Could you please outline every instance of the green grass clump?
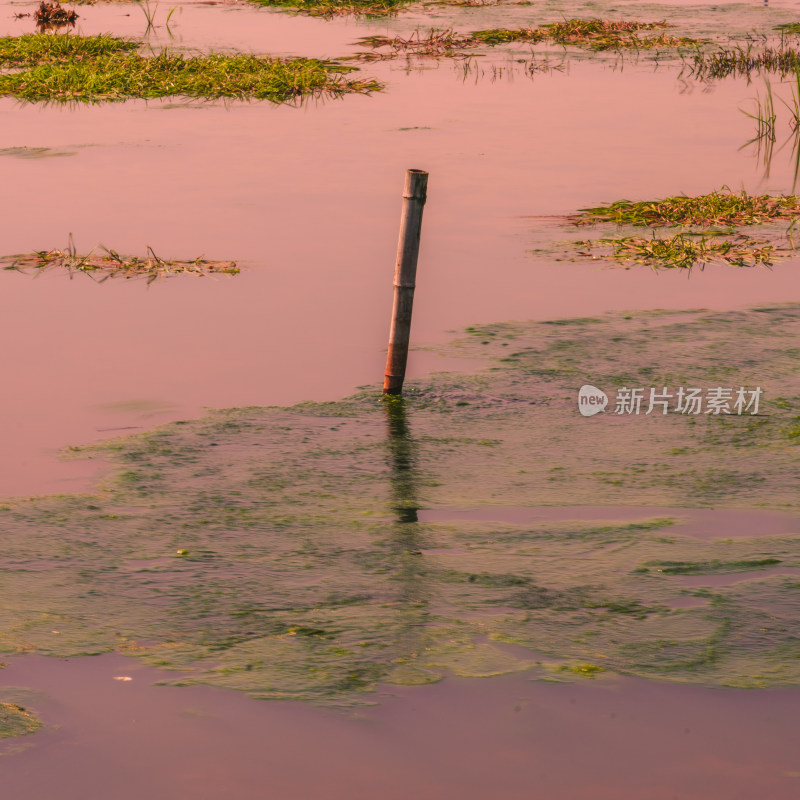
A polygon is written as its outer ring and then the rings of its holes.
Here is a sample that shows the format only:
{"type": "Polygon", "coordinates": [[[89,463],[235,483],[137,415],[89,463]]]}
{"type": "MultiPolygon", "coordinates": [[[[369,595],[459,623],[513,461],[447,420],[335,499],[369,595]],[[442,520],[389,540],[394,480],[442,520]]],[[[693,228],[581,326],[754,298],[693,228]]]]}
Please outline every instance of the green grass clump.
{"type": "Polygon", "coordinates": [[[7,52],[6,63],[16,63],[32,68],[0,76],[0,96],[7,95],[31,101],[119,101],[131,98],[158,98],[172,96],[203,98],[265,99],[275,102],[285,102],[309,96],[336,96],[356,92],[364,93],[381,89],[376,81],[347,79],[343,74],[352,68],[314,59],[300,58],[281,59],[241,54],[229,55],[214,54],[190,57],[165,52],[149,58],[130,51],[136,44],[102,37],[86,37],[38,35],[28,38],[28,43],[23,46],[11,39],[0,40],[0,53],[7,52]],[[14,62],[10,60],[15,54],[18,60],[14,62]]]}
{"type": "Polygon", "coordinates": [[[13,703],[0,702],[0,739],[16,737],[32,733],[41,728],[41,722],[34,716],[24,708],[13,703]]]}
{"type": "Polygon", "coordinates": [[[738,194],[727,189],[693,197],[684,196],[670,197],[659,200],[633,202],[624,200],[601,206],[583,209],[571,219],[577,224],[586,224],[612,222],[621,225],[648,226],[668,226],[751,225],[771,220],[790,219],[800,215],[800,198],[794,195],[749,195],[744,191],[738,194]]]}
{"type": "Polygon", "coordinates": [[[0,66],[33,66],[57,62],[71,62],[75,63],[97,59],[98,57],[134,52],[139,46],[138,42],[128,41],[102,34],[86,37],[67,34],[27,34],[17,37],[0,37],[0,66]]]}
{"type": "MultiPolygon", "coordinates": [[[[598,247],[611,249],[603,256],[619,263],[638,263],[657,269],[690,269],[696,266],[702,267],[709,263],[716,262],[739,267],[770,266],[779,255],[771,244],[742,235],[735,237],[724,235],[706,235],[688,232],[683,232],[673,236],[645,238],[634,236],[615,238],[605,238],[589,242],[580,242],[579,245],[590,249],[598,247]]],[[[587,249],[581,255],[591,255],[587,249]]]]}

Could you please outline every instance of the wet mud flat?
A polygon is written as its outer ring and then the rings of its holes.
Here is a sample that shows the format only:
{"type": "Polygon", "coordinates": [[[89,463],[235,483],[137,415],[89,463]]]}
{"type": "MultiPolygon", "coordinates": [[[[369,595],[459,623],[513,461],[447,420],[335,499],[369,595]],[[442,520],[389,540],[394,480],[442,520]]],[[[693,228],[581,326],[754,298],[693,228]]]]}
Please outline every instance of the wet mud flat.
{"type": "Polygon", "coordinates": [[[451,678],[435,686],[382,689],[379,705],[339,713],[299,704],[261,701],[205,687],[178,688],[155,685],[165,674],[118,655],[66,660],[25,656],[11,658],[0,674],[0,697],[13,695],[38,711],[46,726],[35,736],[0,743],[4,787],[11,797],[29,800],[57,794],[67,800],[82,798],[216,798],[233,793],[240,798],[398,798],[487,797],[519,798],[636,797],[651,799],[740,800],[762,794],[780,800],[796,796],[800,767],[795,746],[800,688],[755,692],[657,684],[636,680],[597,680],[574,684],[535,683],[518,677],[477,681],[451,678]]]}

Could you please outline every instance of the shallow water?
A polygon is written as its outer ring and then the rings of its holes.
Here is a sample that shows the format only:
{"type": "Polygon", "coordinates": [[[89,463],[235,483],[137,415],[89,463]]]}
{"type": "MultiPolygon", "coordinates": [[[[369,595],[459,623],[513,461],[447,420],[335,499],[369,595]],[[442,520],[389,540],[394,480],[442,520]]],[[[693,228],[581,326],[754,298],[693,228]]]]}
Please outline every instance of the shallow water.
{"type": "MultiPolygon", "coordinates": [[[[677,67],[650,61],[578,60],[561,71],[524,77],[503,48],[482,59],[465,80],[461,65],[443,62],[408,72],[399,62],[364,64],[363,72],[388,82],[385,93],[296,108],[244,103],[199,105],[157,101],[62,109],[0,100],[0,149],[46,147],[69,158],[0,157],[7,191],[0,200],[3,253],[63,247],[70,231],[83,251],[100,244],[140,255],[148,243],[163,257],[232,258],[242,263],[243,274],[226,280],[175,278],[148,287],[136,282],[95,284],[86,277],[2,275],[0,298],[1,372],[13,376],[0,395],[2,495],[69,490],[88,485],[84,468],[56,463],[55,450],[123,430],[201,413],[202,408],[336,398],[382,375],[402,175],[409,166],[431,171],[413,334],[417,344],[442,342],[453,328],[501,319],[588,315],[619,308],[724,308],[797,297],[799,282],[794,261],[780,262],[772,271],[708,269],[692,276],[606,269],[530,256],[526,251],[562,234],[561,225],[538,218],[614,199],[703,192],[725,185],[775,192],[792,188],[789,152],[779,153],[768,181],[752,152],[738,150],[752,136],[752,124],[741,112],[758,88],[732,79],[709,89],[679,80],[677,67]]],[[[172,19],[176,46],[210,48],[225,45],[260,51],[332,56],[353,52],[355,39],[368,33],[411,30],[424,17],[402,14],[392,21],[320,20],[257,8],[187,5],[172,19]]],[[[140,9],[126,4],[81,7],[80,30],[141,34],[140,9]]],[[[530,10],[435,10],[438,25],[452,17],[465,30],[530,10]]],[[[9,33],[31,29],[30,21],[8,19],[9,33]]],[[[414,353],[411,367],[418,374],[431,366],[414,353]]],[[[157,27],[156,42],[172,41],[157,27]]],[[[746,6],[755,21],[763,9],[746,6]]],[[[7,13],[26,6],[3,4],[7,13]]]]}
{"type": "MultiPolygon", "coordinates": [[[[142,253],[147,244],[163,257],[236,259],[244,269],[238,277],[95,283],[84,276],[0,274],[1,495],[80,490],[99,474],[98,462],[58,463],[55,450],[203,413],[202,408],[337,398],[381,378],[403,170],[414,166],[431,171],[414,326],[416,343],[440,344],[465,325],[514,318],[546,319],[636,308],[729,308],[798,298],[797,260],[782,261],[771,271],[709,269],[691,276],[605,269],[527,253],[567,234],[555,216],[604,201],[703,192],[726,185],[773,193],[792,189],[790,149],[777,152],[769,178],[747,143],[754,125],[742,113],[760,87],[736,79],[708,87],[685,81],[676,65],[626,58],[579,59],[559,70],[525,76],[526,49],[499,49],[469,67],[445,62],[407,71],[403,62],[364,64],[363,73],[387,82],[386,93],[294,108],[255,104],[156,102],[73,108],[31,106],[0,99],[0,165],[4,179],[0,254],[65,246],[70,231],[83,251],[101,243],[125,253],[142,253]]],[[[153,681],[175,678],[119,656],[66,660],[12,656],[0,673],[0,700],[11,686],[29,687],[13,696],[42,716],[44,732],[0,746],[6,792],[19,800],[153,797],[408,798],[703,798],[795,797],[800,767],[796,752],[798,689],[735,691],[607,678],[570,684],[534,682],[517,677],[382,690],[379,706],[340,713],[201,687],[153,687],[153,681]]],[[[539,7],[411,11],[389,20],[319,20],[235,4],[181,3],[167,33],[162,6],[149,39],[156,45],[331,57],[354,53],[358,36],[409,32],[419,24],[454,25],[460,30],[538,21],[539,7]]],[[[630,508],[426,510],[420,522],[471,520],[519,524],[580,519],[605,522],[673,516],[680,520],[663,534],[708,539],[797,534],[797,517],[779,512],[630,508]]],[[[719,17],[740,27],[789,19],[792,2],[730,6],[677,2],[709,29],[719,17]]],[[[134,5],[79,6],[81,32],[141,36],[144,16],[134,5]]],[[[718,585],[797,572],[784,567],[748,574],[673,577],[676,609],[702,605],[682,587],[718,585]]],[[[411,377],[442,368],[478,369],[483,362],[413,352],[411,377]]],[[[11,14],[35,5],[2,2],[0,28],[15,34],[31,29],[30,20],[13,20],[11,14]]],[[[654,18],[683,12],[623,1],[624,12],[654,18]]],[[[547,3],[543,13],[558,16],[561,5],[547,3]]]]}
{"type": "Polygon", "coordinates": [[[585,680],[578,684],[542,684],[516,677],[475,681],[448,679],[439,685],[386,691],[380,705],[342,714],[301,705],[258,701],[239,694],[198,687],[181,688],[152,686],[163,674],[117,655],[65,661],[35,657],[12,658],[0,673],[0,694],[21,683],[32,688],[24,703],[38,712],[47,727],[37,735],[1,746],[5,791],[21,800],[57,795],[65,800],[107,797],[125,800],[146,796],[159,800],[178,797],[305,798],[465,798],[614,798],[736,800],[765,795],[778,800],[796,797],[800,768],[796,747],[798,688],[756,692],[654,684],[633,680],[585,680]]]}

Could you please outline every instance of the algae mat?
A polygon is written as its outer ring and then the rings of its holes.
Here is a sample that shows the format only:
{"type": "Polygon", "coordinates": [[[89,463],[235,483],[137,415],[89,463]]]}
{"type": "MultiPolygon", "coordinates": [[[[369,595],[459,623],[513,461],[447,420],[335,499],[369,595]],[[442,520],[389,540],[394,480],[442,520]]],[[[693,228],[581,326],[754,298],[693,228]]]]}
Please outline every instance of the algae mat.
{"type": "Polygon", "coordinates": [[[229,410],[72,453],[77,457],[110,458],[116,469],[95,494],[10,500],[0,504],[0,652],[35,652],[62,656],[118,651],[180,673],[176,683],[200,682],[244,690],[256,696],[345,704],[360,700],[380,682],[426,683],[450,673],[474,677],[527,670],[531,676],[564,681],[613,672],[676,681],[737,686],[800,684],[800,523],[777,535],[754,524],[752,534],[698,538],[680,534],[679,515],[607,518],[496,522],[478,518],[419,521],[422,508],[577,506],[650,506],[770,509],[798,515],[798,372],[800,304],[731,312],[641,312],[539,323],[506,323],[470,329],[447,352],[487,358],[487,369],[475,375],[445,373],[410,387],[405,401],[383,402],[373,388],[336,403],[229,410]],[[578,414],[577,389],[586,383],[599,387],[760,387],[758,414],[615,414],[612,409],[587,419],[578,414]]]}

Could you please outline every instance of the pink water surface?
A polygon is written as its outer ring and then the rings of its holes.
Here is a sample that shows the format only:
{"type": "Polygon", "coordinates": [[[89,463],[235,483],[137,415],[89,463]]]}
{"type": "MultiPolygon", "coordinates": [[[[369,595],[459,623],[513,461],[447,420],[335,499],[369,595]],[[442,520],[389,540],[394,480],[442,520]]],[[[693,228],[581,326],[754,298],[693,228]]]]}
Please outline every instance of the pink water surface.
{"type": "Polygon", "coordinates": [[[483,800],[489,796],[512,800],[628,800],[750,800],[755,797],[785,800],[796,797],[800,768],[796,746],[798,689],[739,691],[615,679],[561,685],[527,681],[521,676],[475,681],[453,679],[428,687],[388,687],[380,696],[381,706],[336,713],[301,705],[253,700],[245,695],[202,687],[176,688],[152,686],[155,680],[173,677],[116,655],[66,661],[29,657],[11,659],[0,675],[0,687],[27,685],[36,693],[24,702],[44,720],[46,729],[27,739],[13,740],[1,748],[14,768],[3,774],[4,793],[16,800],[38,800],[56,795],[64,800],[177,800],[258,799],[399,800],[412,797],[422,800],[483,800]]]}
{"type": "MultiPolygon", "coordinates": [[[[86,467],[58,463],[56,450],[162,421],[201,414],[202,408],[336,398],[381,378],[391,299],[391,283],[403,172],[410,167],[430,170],[413,333],[416,344],[440,343],[462,326],[489,321],[596,314],[612,309],[705,307],[718,309],[799,298],[798,264],[788,259],[770,271],[709,269],[692,275],[604,269],[532,256],[526,252],[563,235],[561,226],[537,218],[611,200],[703,192],[723,186],[786,192],[792,183],[788,153],[779,154],[768,181],[751,151],[738,149],[752,136],[752,121],[742,114],[758,88],[737,80],[707,88],[678,79],[677,68],[645,61],[578,62],[532,79],[514,71],[514,57],[501,49],[479,63],[468,79],[449,61],[410,71],[395,62],[365,64],[362,71],[387,82],[386,92],[293,108],[265,103],[197,104],[146,102],[65,108],[0,101],[0,148],[45,147],[60,157],[22,158],[0,155],[5,190],[0,197],[0,253],[13,253],[64,246],[71,231],[81,251],[102,243],[121,252],[142,255],[147,244],[163,257],[236,259],[244,271],[233,279],[174,278],[148,286],[134,281],[95,283],[81,276],[0,274],[1,496],[86,487],[86,467]]],[[[352,52],[356,37],[403,25],[402,21],[319,20],[248,7],[184,5],[175,20],[176,47],[214,48],[226,44],[249,50],[331,56],[352,52]]],[[[80,8],[82,31],[112,29],[131,34],[139,8],[118,4],[80,8]]],[[[410,367],[416,376],[443,362],[415,353],[410,367]]]]}

